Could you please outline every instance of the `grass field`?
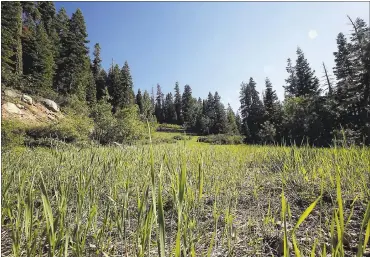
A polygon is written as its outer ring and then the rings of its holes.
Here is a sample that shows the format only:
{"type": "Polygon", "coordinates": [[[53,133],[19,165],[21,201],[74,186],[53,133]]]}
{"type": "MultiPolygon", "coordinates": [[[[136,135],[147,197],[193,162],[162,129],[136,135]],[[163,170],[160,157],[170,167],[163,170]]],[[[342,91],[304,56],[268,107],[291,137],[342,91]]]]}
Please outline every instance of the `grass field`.
{"type": "Polygon", "coordinates": [[[188,142],[180,141],[173,144],[145,145],[141,146],[76,148],[71,146],[60,149],[28,149],[24,148],[2,153],[2,256],[332,256],[369,256],[368,243],[370,231],[370,149],[353,147],[324,149],[262,146],[215,146],[197,142],[196,137],[188,142]]]}

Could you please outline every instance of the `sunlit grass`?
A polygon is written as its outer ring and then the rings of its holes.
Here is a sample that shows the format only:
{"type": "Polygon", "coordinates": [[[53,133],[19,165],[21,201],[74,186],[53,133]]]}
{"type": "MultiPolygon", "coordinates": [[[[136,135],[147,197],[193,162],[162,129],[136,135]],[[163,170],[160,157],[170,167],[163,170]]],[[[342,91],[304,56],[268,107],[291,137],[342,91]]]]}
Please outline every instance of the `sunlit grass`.
{"type": "Polygon", "coordinates": [[[2,256],[84,256],[93,255],[114,256],[249,256],[279,254],[301,256],[326,256],[328,251],[333,256],[345,256],[348,251],[361,257],[369,240],[370,229],[369,184],[370,178],[370,148],[333,148],[329,149],[261,146],[214,146],[187,140],[171,144],[132,146],[122,149],[118,147],[105,147],[49,149],[20,149],[2,154],[2,226],[9,240],[2,240],[2,256]]]}

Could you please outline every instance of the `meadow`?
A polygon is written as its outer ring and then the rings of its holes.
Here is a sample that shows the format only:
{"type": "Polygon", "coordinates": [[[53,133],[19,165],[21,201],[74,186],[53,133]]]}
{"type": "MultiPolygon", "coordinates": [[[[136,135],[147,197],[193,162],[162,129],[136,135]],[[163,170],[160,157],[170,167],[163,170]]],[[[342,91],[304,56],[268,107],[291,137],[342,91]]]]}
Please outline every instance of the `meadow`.
{"type": "Polygon", "coordinates": [[[85,147],[65,146],[53,149],[39,148],[20,148],[2,153],[2,204],[1,208],[2,256],[333,256],[369,256],[370,214],[370,149],[365,147],[339,147],[327,148],[233,145],[213,145],[197,142],[192,138],[188,141],[180,140],[174,143],[117,147],[85,147]]]}

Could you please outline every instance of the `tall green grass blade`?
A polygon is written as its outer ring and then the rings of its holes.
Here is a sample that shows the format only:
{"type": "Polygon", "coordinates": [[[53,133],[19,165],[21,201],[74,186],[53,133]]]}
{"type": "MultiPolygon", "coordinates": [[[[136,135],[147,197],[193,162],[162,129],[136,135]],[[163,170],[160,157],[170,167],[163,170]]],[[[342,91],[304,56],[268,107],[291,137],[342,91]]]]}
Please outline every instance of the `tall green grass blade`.
{"type": "Polygon", "coordinates": [[[315,200],[302,214],[299,218],[295,226],[294,225],[294,230],[296,230],[301,224],[309,215],[313,210],[318,202],[321,198],[321,196],[315,200]]]}
{"type": "Polygon", "coordinates": [[[165,257],[165,223],[163,206],[162,199],[162,187],[161,176],[159,177],[158,186],[158,214],[159,234],[159,256],[161,257],[165,257]]]}
{"type": "Polygon", "coordinates": [[[314,241],[313,247],[312,248],[310,257],[315,257],[316,255],[316,246],[318,242],[317,237],[314,241]]]}
{"type": "Polygon", "coordinates": [[[301,257],[301,255],[298,245],[296,238],[296,237],[293,233],[292,238],[293,244],[295,255],[297,257],[301,257]]]}

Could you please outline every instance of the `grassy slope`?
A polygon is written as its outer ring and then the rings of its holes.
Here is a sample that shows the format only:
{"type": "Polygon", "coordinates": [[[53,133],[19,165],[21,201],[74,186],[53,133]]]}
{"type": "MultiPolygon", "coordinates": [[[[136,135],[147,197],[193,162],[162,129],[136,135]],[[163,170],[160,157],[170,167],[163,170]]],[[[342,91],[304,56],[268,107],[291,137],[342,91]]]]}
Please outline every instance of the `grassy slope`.
{"type": "MultiPolygon", "coordinates": [[[[316,248],[318,257],[324,243],[330,248],[331,239],[329,234],[333,211],[336,206],[335,174],[340,173],[346,221],[351,211],[351,203],[355,199],[351,220],[346,227],[349,238],[346,243],[346,253],[354,252],[358,241],[359,229],[369,197],[370,150],[366,148],[336,149],[322,149],[251,146],[213,146],[201,143],[180,141],[174,144],[153,145],[154,160],[153,169],[155,190],[158,191],[158,177],[161,173],[162,193],[165,224],[165,250],[167,255],[174,250],[177,229],[178,197],[178,185],[181,167],[186,167],[186,186],[181,227],[182,238],[182,247],[194,248],[197,257],[210,252],[215,256],[270,256],[282,253],[281,193],[283,189],[290,207],[291,216],[287,222],[289,232],[305,208],[319,196],[323,186],[323,197],[318,205],[296,232],[302,255],[307,257],[315,238],[320,242],[316,248]],[[200,195],[200,181],[204,183],[200,195]],[[217,234],[213,234],[217,221],[217,234]]],[[[64,250],[66,233],[72,241],[67,247],[68,253],[100,255],[102,251],[110,255],[117,254],[137,255],[140,251],[148,252],[148,241],[144,240],[150,226],[150,213],[152,185],[150,171],[150,146],[132,146],[123,150],[119,148],[63,149],[58,150],[34,149],[22,149],[18,152],[2,153],[2,231],[2,256],[10,256],[12,241],[9,236],[15,231],[24,234],[24,227],[19,226],[25,219],[24,212],[27,208],[27,196],[31,196],[32,206],[35,210],[33,231],[38,233],[34,238],[40,241],[35,245],[37,251],[47,251],[45,244],[50,245],[45,238],[41,239],[40,235],[47,226],[40,191],[40,173],[43,176],[54,219],[59,216],[58,222],[63,221],[55,229],[60,232],[54,238],[61,245],[55,248],[64,250]],[[138,198],[143,206],[142,212],[138,211],[138,198]],[[145,197],[146,187],[150,195],[145,197]],[[91,224],[86,218],[92,216],[91,224]],[[76,239],[83,239],[86,234],[86,242],[76,239]]],[[[157,256],[156,238],[157,224],[154,218],[152,229],[152,241],[150,251],[153,256],[157,256]]],[[[26,249],[26,238],[21,236],[19,249],[26,249]]],[[[173,136],[155,133],[154,137],[173,136]]]]}

